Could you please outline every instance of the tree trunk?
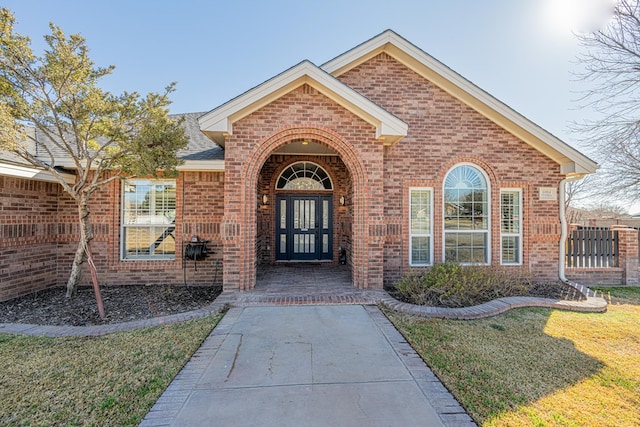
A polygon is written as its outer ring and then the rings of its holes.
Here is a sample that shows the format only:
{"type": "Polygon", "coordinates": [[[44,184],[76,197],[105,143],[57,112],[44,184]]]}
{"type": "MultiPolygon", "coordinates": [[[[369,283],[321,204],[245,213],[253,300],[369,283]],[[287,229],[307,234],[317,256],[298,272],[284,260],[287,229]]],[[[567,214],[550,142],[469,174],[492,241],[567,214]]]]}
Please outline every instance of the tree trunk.
{"type": "Polygon", "coordinates": [[[88,261],[91,273],[93,287],[96,299],[98,311],[101,318],[105,317],[104,307],[97,277],[97,273],[91,250],[90,243],[93,238],[93,232],[89,217],[90,213],[88,207],[88,194],[81,194],[77,200],[80,230],[80,238],[67,284],[67,290],[66,295],[68,299],[76,294],[78,285],[80,281],[82,269],[82,265],[85,259],[85,254],[88,261]]]}
{"type": "Polygon", "coordinates": [[[77,200],[78,215],[80,230],[80,237],[73,262],[71,271],[68,279],[66,296],[69,298],[75,295],[81,278],[82,268],[82,264],[84,263],[86,252],[88,242],[93,239],[93,235],[89,219],[88,198],[85,194],[81,194],[77,200]]]}

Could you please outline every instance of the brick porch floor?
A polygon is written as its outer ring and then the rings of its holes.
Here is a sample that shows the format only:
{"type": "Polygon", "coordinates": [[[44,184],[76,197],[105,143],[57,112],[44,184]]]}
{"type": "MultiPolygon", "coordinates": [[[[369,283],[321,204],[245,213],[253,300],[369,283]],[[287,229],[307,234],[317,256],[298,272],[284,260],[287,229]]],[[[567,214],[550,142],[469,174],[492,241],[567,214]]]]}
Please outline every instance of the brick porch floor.
{"type": "Polygon", "coordinates": [[[243,306],[267,304],[286,305],[313,304],[376,304],[379,300],[379,291],[366,291],[355,288],[352,283],[350,267],[345,265],[327,264],[296,263],[294,264],[266,265],[258,267],[256,282],[256,286],[253,290],[238,293],[235,305],[243,306]]]}

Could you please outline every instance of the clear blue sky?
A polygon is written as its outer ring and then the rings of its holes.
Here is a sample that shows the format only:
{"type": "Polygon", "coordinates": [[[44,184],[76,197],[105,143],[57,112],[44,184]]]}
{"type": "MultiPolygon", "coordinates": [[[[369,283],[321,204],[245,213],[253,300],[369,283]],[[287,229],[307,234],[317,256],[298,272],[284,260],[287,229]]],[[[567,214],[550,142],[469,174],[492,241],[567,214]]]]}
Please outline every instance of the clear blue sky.
{"type": "Polygon", "coordinates": [[[579,84],[572,81],[571,72],[578,49],[570,31],[576,28],[575,17],[591,0],[402,0],[244,1],[240,0],[174,1],[161,0],[147,1],[123,0],[96,1],[48,0],[5,0],[3,5],[13,11],[18,21],[17,32],[31,36],[36,53],[40,54],[44,45],[42,39],[51,20],[69,33],[81,33],[87,40],[91,56],[98,65],[117,65],[114,74],[105,79],[104,88],[117,93],[124,91],[159,91],[172,81],[178,82],[171,109],[172,113],[208,111],[305,59],[319,65],[389,28],[393,30],[536,123],[574,146],[578,138],[568,130],[568,124],[590,112],[574,110],[579,84]],[[580,3],[581,10],[571,10],[571,6],[580,3]]]}

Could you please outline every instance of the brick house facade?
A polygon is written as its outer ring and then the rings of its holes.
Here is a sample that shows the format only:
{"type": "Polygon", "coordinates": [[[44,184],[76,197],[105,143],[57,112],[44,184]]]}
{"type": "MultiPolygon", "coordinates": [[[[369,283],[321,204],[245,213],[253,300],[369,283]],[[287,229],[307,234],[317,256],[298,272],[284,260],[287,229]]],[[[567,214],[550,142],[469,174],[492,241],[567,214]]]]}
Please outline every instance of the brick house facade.
{"type": "MultiPolygon", "coordinates": [[[[525,266],[542,279],[557,279],[561,229],[559,185],[564,178],[577,178],[596,171],[595,163],[489,95],[390,30],[321,66],[305,61],[205,114],[185,114],[187,131],[191,138],[178,178],[172,182],[115,182],[93,200],[92,213],[96,237],[92,246],[103,285],[160,283],[223,284],[225,289],[251,290],[261,264],[304,261],[338,263],[343,252],[357,288],[382,288],[410,270],[446,260],[525,266]],[[183,251],[194,235],[207,241],[214,254],[202,261],[184,260],[183,251]],[[133,236],[152,230],[151,240],[133,236]],[[152,213],[151,202],[168,220],[152,213]],[[136,253],[136,244],[148,248],[136,253]]],[[[76,242],[73,206],[57,184],[15,172],[21,167],[5,160],[0,166],[1,203],[0,300],[65,283],[76,242]]]]}

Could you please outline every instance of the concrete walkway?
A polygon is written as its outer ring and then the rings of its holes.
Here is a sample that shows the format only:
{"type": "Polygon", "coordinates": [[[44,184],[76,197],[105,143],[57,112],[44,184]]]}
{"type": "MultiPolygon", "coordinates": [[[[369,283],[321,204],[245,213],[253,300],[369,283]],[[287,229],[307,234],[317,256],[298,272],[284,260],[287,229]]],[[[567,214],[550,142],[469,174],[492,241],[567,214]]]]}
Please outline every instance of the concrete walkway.
{"type": "Polygon", "coordinates": [[[159,399],[140,425],[145,426],[208,426],[212,425],[261,426],[469,426],[476,425],[377,307],[358,305],[306,305],[292,307],[274,306],[240,307],[231,309],[159,399]]]}

